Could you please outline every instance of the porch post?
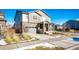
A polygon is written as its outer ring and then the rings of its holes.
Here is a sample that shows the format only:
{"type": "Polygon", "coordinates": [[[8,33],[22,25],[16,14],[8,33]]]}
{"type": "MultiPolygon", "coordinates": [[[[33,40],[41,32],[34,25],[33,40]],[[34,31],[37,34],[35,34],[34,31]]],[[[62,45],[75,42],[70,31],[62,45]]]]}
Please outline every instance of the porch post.
{"type": "Polygon", "coordinates": [[[43,34],[45,31],[45,23],[43,21],[43,34]]]}
{"type": "Polygon", "coordinates": [[[48,30],[49,32],[50,25],[48,22],[48,30]]]}

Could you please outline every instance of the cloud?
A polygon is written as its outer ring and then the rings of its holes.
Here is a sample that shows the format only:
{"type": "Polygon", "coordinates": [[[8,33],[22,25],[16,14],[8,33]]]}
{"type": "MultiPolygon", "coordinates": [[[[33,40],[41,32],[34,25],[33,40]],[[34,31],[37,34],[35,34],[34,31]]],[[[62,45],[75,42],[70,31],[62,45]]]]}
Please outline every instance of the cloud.
{"type": "Polygon", "coordinates": [[[79,19],[75,19],[78,20],[79,20],[79,19]]]}
{"type": "Polygon", "coordinates": [[[14,24],[14,22],[10,21],[9,20],[6,24],[7,26],[12,27],[14,24]]]}

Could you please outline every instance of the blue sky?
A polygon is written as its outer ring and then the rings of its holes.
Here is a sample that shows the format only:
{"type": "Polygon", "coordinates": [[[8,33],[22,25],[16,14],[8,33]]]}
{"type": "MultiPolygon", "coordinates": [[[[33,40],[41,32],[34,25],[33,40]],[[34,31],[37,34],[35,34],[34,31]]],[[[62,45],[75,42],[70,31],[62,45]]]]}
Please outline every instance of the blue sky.
{"type": "MultiPolygon", "coordinates": [[[[53,23],[58,24],[62,24],[67,21],[71,19],[75,19],[73,20],[78,19],[79,19],[79,9],[43,9],[43,11],[44,11],[50,16],[53,23]]],[[[11,23],[14,23],[14,19],[16,11],[16,9],[0,9],[0,12],[4,12],[5,14],[5,20],[6,20],[11,23]]],[[[38,9],[36,9],[18,9],[26,12],[30,12],[36,10],[38,9]]]]}

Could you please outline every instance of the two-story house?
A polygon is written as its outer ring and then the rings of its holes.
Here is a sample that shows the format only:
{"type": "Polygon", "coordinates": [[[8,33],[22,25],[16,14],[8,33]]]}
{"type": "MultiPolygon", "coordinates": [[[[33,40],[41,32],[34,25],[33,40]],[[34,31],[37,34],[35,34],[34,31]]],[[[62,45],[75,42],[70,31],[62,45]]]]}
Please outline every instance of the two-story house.
{"type": "Polygon", "coordinates": [[[51,19],[51,17],[46,14],[43,10],[36,10],[38,11],[31,12],[27,12],[17,11],[15,16],[15,20],[14,18],[15,22],[14,27],[16,32],[19,33],[25,32],[34,33],[43,33],[47,31],[52,30],[51,19]]]}

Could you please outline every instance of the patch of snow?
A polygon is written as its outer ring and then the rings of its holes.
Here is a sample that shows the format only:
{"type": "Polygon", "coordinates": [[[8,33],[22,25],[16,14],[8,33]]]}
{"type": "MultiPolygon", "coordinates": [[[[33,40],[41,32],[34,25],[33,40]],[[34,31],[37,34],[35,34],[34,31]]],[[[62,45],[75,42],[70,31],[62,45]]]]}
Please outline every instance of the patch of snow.
{"type": "Polygon", "coordinates": [[[38,40],[36,38],[32,38],[32,40],[38,40]]]}
{"type": "Polygon", "coordinates": [[[7,43],[3,40],[5,39],[1,39],[0,41],[0,45],[7,45],[7,43]]]}
{"type": "Polygon", "coordinates": [[[54,45],[47,43],[40,43],[38,44],[27,46],[28,49],[35,48],[33,47],[40,46],[51,47],[54,45]]]}

